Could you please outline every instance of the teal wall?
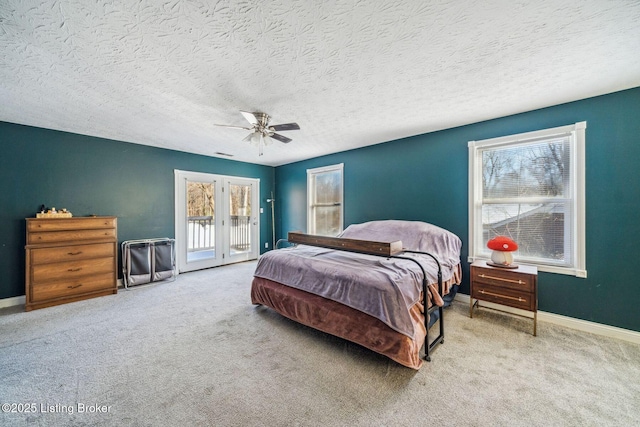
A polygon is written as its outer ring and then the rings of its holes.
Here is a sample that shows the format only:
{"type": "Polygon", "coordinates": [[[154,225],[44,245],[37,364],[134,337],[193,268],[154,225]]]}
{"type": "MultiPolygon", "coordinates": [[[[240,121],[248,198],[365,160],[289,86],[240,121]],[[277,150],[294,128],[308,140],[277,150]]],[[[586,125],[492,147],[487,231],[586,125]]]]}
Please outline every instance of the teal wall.
{"type": "Polygon", "coordinates": [[[634,279],[633,260],[640,258],[640,220],[640,174],[636,171],[640,156],[640,87],[629,90],[498,119],[375,145],[274,168],[38,128],[0,122],[0,178],[4,186],[0,196],[0,268],[4,275],[0,283],[0,298],[24,295],[24,269],[25,217],[32,217],[40,204],[67,208],[77,216],[93,214],[118,216],[118,240],[166,236],[174,237],[174,169],[259,178],[261,182],[261,248],[270,240],[270,209],[266,201],[271,191],[275,192],[277,237],[285,237],[288,231],[306,229],[306,169],[340,163],[345,163],[345,224],[389,218],[427,221],[448,229],[462,237],[465,280],[461,291],[468,293],[467,243],[468,239],[468,141],[483,139],[587,121],[586,139],[587,279],[540,272],[539,307],[544,311],[629,329],[640,332],[640,288],[634,279]]]}
{"type": "MultiPolygon", "coordinates": [[[[468,294],[468,149],[467,142],[587,121],[586,138],[586,171],[587,279],[549,273],[539,273],[539,308],[544,311],[633,330],[640,331],[640,289],[634,264],[640,257],[640,172],[640,87],[629,90],[484,122],[403,139],[290,164],[276,168],[277,207],[276,213],[278,237],[285,237],[288,231],[306,229],[306,169],[344,162],[344,197],[345,225],[379,219],[399,219],[420,220],[436,224],[457,234],[464,243],[462,256],[465,278],[461,291],[468,294]]],[[[429,115],[429,108],[425,105],[425,115],[429,115]]]]}
{"type": "Polygon", "coordinates": [[[174,237],[174,169],[255,178],[260,179],[261,196],[259,202],[265,213],[261,215],[260,248],[264,248],[264,242],[271,242],[271,211],[266,201],[274,187],[274,168],[134,144],[8,123],[0,121],[0,180],[3,188],[0,194],[0,269],[2,276],[0,283],[0,298],[24,295],[24,272],[25,218],[33,216],[41,204],[58,208],[66,208],[78,217],[93,214],[118,216],[118,241],[146,238],[174,237]]]}

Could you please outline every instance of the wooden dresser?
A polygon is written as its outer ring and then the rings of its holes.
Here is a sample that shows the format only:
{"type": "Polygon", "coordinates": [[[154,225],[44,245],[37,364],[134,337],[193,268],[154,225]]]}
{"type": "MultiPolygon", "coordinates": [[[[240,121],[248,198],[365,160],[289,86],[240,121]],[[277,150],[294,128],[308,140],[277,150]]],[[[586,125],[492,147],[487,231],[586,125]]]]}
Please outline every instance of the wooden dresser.
{"type": "Polygon", "coordinates": [[[80,300],[117,293],[117,217],[76,217],[72,218],[26,218],[26,269],[25,290],[27,311],[80,300]]]}
{"type": "Polygon", "coordinates": [[[484,261],[479,260],[472,263],[470,284],[471,288],[470,303],[470,317],[473,317],[473,311],[474,305],[479,307],[480,300],[533,312],[533,335],[537,336],[537,311],[538,307],[537,294],[537,267],[521,265],[514,269],[503,268],[490,266],[484,261]]]}

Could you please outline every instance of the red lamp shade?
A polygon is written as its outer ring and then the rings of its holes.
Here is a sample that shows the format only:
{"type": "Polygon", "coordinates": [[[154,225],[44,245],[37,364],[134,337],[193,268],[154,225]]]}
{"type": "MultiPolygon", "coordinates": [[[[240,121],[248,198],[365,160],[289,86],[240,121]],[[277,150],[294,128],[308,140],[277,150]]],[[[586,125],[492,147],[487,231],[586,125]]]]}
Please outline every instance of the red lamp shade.
{"type": "Polygon", "coordinates": [[[508,252],[517,251],[518,247],[517,243],[511,239],[505,236],[498,236],[488,241],[487,246],[490,249],[498,251],[508,252]]]}

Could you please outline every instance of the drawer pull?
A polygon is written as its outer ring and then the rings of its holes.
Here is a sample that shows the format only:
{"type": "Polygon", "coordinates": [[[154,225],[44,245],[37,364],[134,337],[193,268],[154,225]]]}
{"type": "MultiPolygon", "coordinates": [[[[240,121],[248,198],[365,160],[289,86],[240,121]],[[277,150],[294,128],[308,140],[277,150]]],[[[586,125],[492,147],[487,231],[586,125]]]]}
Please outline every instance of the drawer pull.
{"type": "Polygon", "coordinates": [[[507,282],[518,284],[524,284],[527,282],[520,280],[516,280],[508,279],[492,276],[487,275],[483,274],[480,274],[479,277],[484,278],[490,279],[507,282]]]}
{"type": "Polygon", "coordinates": [[[68,255],[74,256],[77,255],[82,254],[82,251],[78,251],[76,252],[68,252],[68,255]]]}
{"type": "Polygon", "coordinates": [[[82,286],[82,284],[78,284],[76,285],[72,285],[68,286],[68,289],[74,289],[78,288],[82,286]]]}
{"type": "Polygon", "coordinates": [[[73,272],[77,272],[82,270],[82,268],[76,268],[74,269],[69,269],[66,271],[73,272]]]}
{"type": "Polygon", "coordinates": [[[496,297],[509,299],[521,302],[526,301],[526,299],[521,297],[515,297],[488,292],[483,290],[479,290],[479,294],[480,293],[484,295],[488,295],[496,297]]]}

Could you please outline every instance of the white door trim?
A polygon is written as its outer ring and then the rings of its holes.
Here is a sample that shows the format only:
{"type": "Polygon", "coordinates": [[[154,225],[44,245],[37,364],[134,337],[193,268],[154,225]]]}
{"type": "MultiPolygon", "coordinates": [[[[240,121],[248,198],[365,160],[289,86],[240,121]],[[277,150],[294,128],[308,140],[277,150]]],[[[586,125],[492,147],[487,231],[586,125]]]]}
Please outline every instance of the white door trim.
{"type": "Polygon", "coordinates": [[[260,179],[250,178],[180,170],[174,169],[174,194],[176,253],[178,270],[182,272],[206,268],[253,259],[257,259],[260,248],[260,217],[259,213],[260,187],[260,179]],[[187,238],[186,185],[186,181],[212,182],[215,186],[215,213],[214,217],[215,237],[215,256],[201,261],[192,261],[188,263],[186,258],[187,250],[187,238]],[[251,251],[230,257],[229,219],[230,215],[229,200],[229,192],[228,188],[230,184],[252,185],[251,198],[252,213],[251,218],[251,251]],[[227,222],[223,227],[223,220],[227,222]]]}

